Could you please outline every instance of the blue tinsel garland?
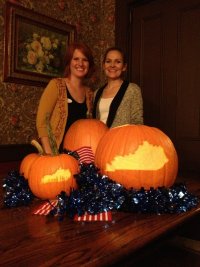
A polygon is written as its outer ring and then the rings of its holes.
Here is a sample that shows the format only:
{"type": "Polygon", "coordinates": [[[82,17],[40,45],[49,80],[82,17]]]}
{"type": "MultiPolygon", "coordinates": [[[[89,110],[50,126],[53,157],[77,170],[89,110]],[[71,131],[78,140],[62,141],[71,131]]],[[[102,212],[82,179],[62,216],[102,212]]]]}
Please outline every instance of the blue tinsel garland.
{"type": "MultiPolygon", "coordinates": [[[[174,184],[171,188],[161,187],[156,189],[152,188],[148,191],[143,188],[139,190],[129,189],[129,190],[109,179],[109,177],[100,174],[100,173],[94,164],[80,164],[80,173],[75,176],[78,185],[78,189],[72,190],[69,196],[64,192],[61,192],[58,196],[58,205],[49,213],[53,215],[57,214],[61,217],[68,215],[73,218],[75,214],[82,215],[87,211],[92,214],[96,214],[104,211],[115,210],[131,212],[150,213],[162,214],[163,213],[178,213],[185,212],[196,206],[199,202],[199,198],[195,196],[187,191],[186,185],[182,184],[174,184]]],[[[15,171],[9,173],[7,177],[4,180],[3,188],[5,189],[4,202],[5,206],[10,207],[14,207],[22,205],[27,205],[32,201],[34,197],[28,186],[27,180],[17,172],[15,171]]]]}
{"type": "Polygon", "coordinates": [[[4,195],[4,202],[5,206],[10,207],[15,207],[25,205],[29,205],[32,201],[34,198],[34,196],[31,191],[28,185],[28,181],[23,177],[25,176],[20,175],[18,171],[10,171],[6,177],[4,179],[3,184],[3,188],[5,192],[4,195]]]}

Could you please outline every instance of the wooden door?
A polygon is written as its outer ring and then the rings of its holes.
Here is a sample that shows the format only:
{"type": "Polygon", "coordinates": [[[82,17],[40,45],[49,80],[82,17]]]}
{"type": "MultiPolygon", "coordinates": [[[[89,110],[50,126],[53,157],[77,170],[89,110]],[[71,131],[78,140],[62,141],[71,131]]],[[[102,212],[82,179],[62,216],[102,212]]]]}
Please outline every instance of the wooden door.
{"type": "Polygon", "coordinates": [[[127,21],[120,24],[123,25],[115,28],[120,30],[115,34],[121,37],[116,37],[116,43],[121,46],[128,52],[129,64],[128,78],[141,86],[144,100],[144,114],[145,124],[157,127],[164,131],[173,141],[178,153],[180,164],[180,169],[194,170],[200,172],[200,0],[157,0],[155,1],[139,1],[126,1],[126,8],[117,4],[117,13],[119,16],[119,7],[126,15],[127,21]],[[126,34],[122,33],[123,29],[126,34]]]}

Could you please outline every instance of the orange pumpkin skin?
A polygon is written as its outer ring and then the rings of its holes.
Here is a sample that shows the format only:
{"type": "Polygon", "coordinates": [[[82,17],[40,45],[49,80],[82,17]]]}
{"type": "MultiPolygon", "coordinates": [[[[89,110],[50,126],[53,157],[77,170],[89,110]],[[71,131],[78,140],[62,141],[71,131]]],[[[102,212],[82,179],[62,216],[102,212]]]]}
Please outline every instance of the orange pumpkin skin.
{"type": "Polygon", "coordinates": [[[19,173],[24,176],[25,179],[28,179],[29,175],[29,171],[32,164],[39,156],[39,155],[35,153],[30,153],[32,154],[29,154],[22,159],[19,170],[19,173]]]}
{"type": "Polygon", "coordinates": [[[60,155],[52,156],[45,155],[40,157],[34,161],[30,168],[28,181],[30,189],[35,196],[41,199],[52,199],[50,200],[56,199],[57,195],[62,191],[64,191],[69,194],[71,188],[77,188],[77,185],[74,176],[76,174],[79,172],[79,168],[78,161],[70,155],[64,154],[58,154],[60,155]]]}
{"type": "Polygon", "coordinates": [[[168,136],[159,129],[143,125],[125,125],[123,126],[110,129],[102,138],[97,148],[95,158],[95,165],[99,168],[101,173],[106,175],[110,178],[128,188],[140,189],[142,187],[148,190],[151,187],[157,188],[161,186],[169,187],[172,186],[176,178],[178,170],[178,159],[176,151],[173,144],[168,136]]]}
{"type": "Polygon", "coordinates": [[[102,122],[96,119],[80,119],[75,122],[71,125],[64,138],[63,148],[67,149],[68,150],[74,151],[80,148],[85,146],[87,147],[91,147],[92,150],[94,154],[95,154],[97,146],[100,140],[104,134],[108,131],[108,127],[102,122]]]}

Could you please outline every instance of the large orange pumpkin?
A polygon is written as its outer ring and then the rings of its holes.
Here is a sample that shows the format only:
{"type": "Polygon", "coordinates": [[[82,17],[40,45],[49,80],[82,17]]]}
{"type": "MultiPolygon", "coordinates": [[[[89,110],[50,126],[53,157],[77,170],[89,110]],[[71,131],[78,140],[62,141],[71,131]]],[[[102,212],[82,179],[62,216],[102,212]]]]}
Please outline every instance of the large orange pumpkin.
{"type": "Polygon", "coordinates": [[[151,187],[157,188],[160,186],[164,186],[168,187],[172,186],[176,178],[178,167],[178,159],[176,151],[172,142],[168,136],[159,129],[143,125],[125,125],[120,127],[112,128],[103,136],[97,148],[95,158],[95,163],[98,168],[100,168],[101,173],[106,175],[110,178],[128,188],[140,189],[142,187],[148,189],[151,187]]]}
{"type": "Polygon", "coordinates": [[[56,199],[56,197],[61,191],[65,191],[68,195],[70,193],[70,189],[77,187],[74,175],[78,173],[79,169],[78,161],[73,157],[69,155],[65,154],[61,154],[53,156],[46,155],[40,156],[35,160],[31,166],[29,173],[29,177],[28,181],[30,189],[35,196],[42,199],[56,199]]]}
{"type": "Polygon", "coordinates": [[[64,138],[63,148],[73,151],[80,149],[82,147],[91,147],[92,150],[95,155],[97,145],[104,134],[108,131],[108,127],[102,122],[96,119],[80,119],[75,122],[71,125],[64,138]]]}

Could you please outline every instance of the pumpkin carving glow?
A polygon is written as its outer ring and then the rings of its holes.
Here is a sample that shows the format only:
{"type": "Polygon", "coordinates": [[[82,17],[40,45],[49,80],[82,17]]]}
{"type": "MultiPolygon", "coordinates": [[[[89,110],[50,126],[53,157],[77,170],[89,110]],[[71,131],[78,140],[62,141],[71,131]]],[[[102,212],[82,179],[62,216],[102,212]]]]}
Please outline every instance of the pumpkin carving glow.
{"type": "Polygon", "coordinates": [[[102,173],[106,175],[110,178],[128,188],[140,189],[142,187],[148,189],[151,187],[157,188],[160,186],[164,186],[168,187],[172,186],[176,178],[178,167],[178,160],[176,151],[173,144],[167,135],[160,130],[159,129],[143,125],[126,125],[110,129],[102,138],[97,148],[95,158],[95,163],[102,173]]]}
{"type": "Polygon", "coordinates": [[[41,156],[33,162],[30,169],[28,182],[31,190],[36,197],[43,199],[56,199],[56,197],[61,191],[65,191],[68,195],[71,189],[77,187],[74,175],[78,173],[79,169],[78,163],[76,159],[69,155],[64,154],[60,154],[56,156],[49,156],[47,155],[41,156]]]}

